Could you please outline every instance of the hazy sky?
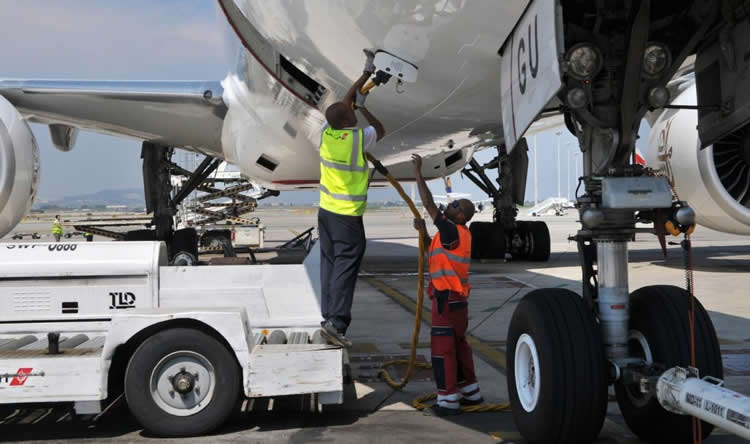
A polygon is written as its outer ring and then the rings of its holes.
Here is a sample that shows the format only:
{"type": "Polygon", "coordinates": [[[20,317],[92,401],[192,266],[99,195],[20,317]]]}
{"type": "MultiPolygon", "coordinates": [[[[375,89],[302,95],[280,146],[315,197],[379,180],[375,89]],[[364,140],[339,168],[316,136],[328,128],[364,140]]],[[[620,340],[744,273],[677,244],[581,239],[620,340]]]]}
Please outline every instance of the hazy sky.
{"type": "MultiPolygon", "coordinates": [[[[219,25],[216,4],[211,0],[131,0],[124,2],[85,0],[27,0],[21,1],[1,0],[0,41],[4,42],[0,77],[7,78],[154,80],[218,80],[224,78],[227,69],[223,30],[219,25]]],[[[40,146],[42,173],[39,200],[52,199],[105,189],[142,188],[140,142],[82,131],[72,152],[62,154],[51,145],[47,126],[31,124],[40,146]]],[[[537,136],[539,148],[538,160],[539,198],[557,196],[556,136],[551,132],[537,136]]],[[[577,151],[575,139],[564,130],[561,140],[561,185],[563,197],[567,190],[567,158],[577,151]]],[[[485,197],[469,180],[456,175],[453,179],[454,192],[470,192],[476,200],[485,197]]],[[[315,200],[316,192],[283,193],[279,200],[315,200]]],[[[530,165],[526,200],[533,200],[533,164],[530,165]]],[[[395,192],[391,190],[374,192],[370,199],[396,198],[395,192]]],[[[494,149],[478,154],[480,164],[494,157],[494,149]]],[[[571,195],[575,187],[575,166],[571,158],[570,169],[571,195]]],[[[431,188],[440,192],[443,185],[438,180],[431,188]]]]}

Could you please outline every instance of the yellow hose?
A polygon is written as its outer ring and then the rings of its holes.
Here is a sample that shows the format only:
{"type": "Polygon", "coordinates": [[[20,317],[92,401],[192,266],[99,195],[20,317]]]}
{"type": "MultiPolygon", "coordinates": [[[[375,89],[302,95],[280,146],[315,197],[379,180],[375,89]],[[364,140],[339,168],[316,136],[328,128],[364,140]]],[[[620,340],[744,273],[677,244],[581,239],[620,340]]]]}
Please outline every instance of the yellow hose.
{"type": "Polygon", "coordinates": [[[369,82],[360,89],[360,93],[363,95],[367,94],[371,90],[377,86],[377,84],[372,80],[369,81],[369,82]]]}
{"type": "MultiPolygon", "coordinates": [[[[408,382],[413,372],[414,367],[417,365],[424,368],[431,368],[430,364],[424,363],[416,364],[416,351],[421,324],[421,319],[424,294],[424,256],[425,251],[424,238],[424,225],[419,223],[419,249],[418,272],[418,290],[417,307],[411,345],[410,359],[408,361],[400,360],[385,362],[379,373],[392,388],[397,389],[403,388],[408,382]],[[396,382],[388,372],[387,368],[394,365],[402,365],[404,364],[408,365],[406,374],[401,382],[396,382]]],[[[415,219],[421,221],[422,217],[413,202],[405,192],[401,186],[390,173],[385,170],[387,179],[396,190],[409,207],[415,219]]],[[[382,166],[378,160],[370,153],[366,153],[367,159],[376,165],[382,166]]]]}
{"type": "MultiPolygon", "coordinates": [[[[421,325],[421,320],[424,297],[424,291],[425,245],[424,241],[425,233],[425,228],[424,224],[419,223],[419,246],[417,299],[414,328],[411,343],[409,360],[394,360],[384,363],[378,373],[386,382],[389,386],[395,389],[400,389],[407,385],[415,367],[432,368],[430,363],[416,363],[416,353],[421,325]],[[399,382],[392,378],[387,369],[396,365],[407,365],[407,372],[403,379],[399,382]]],[[[381,172],[386,172],[385,177],[396,190],[408,206],[416,220],[422,221],[421,213],[417,209],[414,203],[395,179],[371,153],[365,153],[366,158],[376,166],[381,172]]],[[[510,409],[510,403],[502,403],[500,404],[486,404],[471,406],[461,406],[462,412],[478,412],[505,411],[510,409]]],[[[431,393],[415,398],[412,403],[413,407],[422,411],[430,406],[423,403],[437,398],[437,393],[431,393]]]]}

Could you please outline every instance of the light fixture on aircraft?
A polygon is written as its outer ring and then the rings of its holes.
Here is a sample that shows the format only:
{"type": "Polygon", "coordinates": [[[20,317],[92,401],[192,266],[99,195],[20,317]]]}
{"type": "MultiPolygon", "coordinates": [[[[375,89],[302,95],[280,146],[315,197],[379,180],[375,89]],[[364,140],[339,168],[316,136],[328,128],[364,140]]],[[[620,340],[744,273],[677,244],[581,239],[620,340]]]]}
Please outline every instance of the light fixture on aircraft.
{"type": "Polygon", "coordinates": [[[571,88],[567,94],[567,101],[569,106],[573,109],[578,109],[583,107],[587,104],[588,100],[586,93],[582,88],[571,88]]]}
{"type": "Polygon", "coordinates": [[[573,77],[580,80],[590,80],[594,78],[601,69],[603,63],[601,53],[598,48],[588,43],[580,43],[572,47],[565,56],[568,62],[569,74],[573,77]]]}
{"type": "Polygon", "coordinates": [[[660,43],[652,43],[647,44],[644,54],[642,67],[644,75],[649,78],[657,78],[671,65],[671,54],[668,48],[664,45],[660,43]]]}
{"type": "Polygon", "coordinates": [[[668,89],[662,86],[658,86],[650,89],[648,95],[648,102],[651,107],[655,109],[664,107],[669,101],[670,95],[668,89]]]}

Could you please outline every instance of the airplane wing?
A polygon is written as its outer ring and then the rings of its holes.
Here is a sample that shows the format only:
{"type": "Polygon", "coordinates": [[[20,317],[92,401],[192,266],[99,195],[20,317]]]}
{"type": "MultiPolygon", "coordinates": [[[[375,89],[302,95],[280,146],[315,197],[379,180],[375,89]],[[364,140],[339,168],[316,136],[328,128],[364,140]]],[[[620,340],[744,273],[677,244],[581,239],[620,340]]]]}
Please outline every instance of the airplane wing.
{"type": "Polygon", "coordinates": [[[112,135],[125,136],[170,146],[176,146],[214,155],[221,155],[221,130],[226,107],[222,99],[223,89],[219,82],[159,81],[155,82],[123,81],[66,81],[44,80],[0,80],[0,94],[15,106],[24,117],[30,121],[49,125],[53,141],[58,148],[64,151],[70,150],[75,140],[76,132],[79,128],[112,135]]]}

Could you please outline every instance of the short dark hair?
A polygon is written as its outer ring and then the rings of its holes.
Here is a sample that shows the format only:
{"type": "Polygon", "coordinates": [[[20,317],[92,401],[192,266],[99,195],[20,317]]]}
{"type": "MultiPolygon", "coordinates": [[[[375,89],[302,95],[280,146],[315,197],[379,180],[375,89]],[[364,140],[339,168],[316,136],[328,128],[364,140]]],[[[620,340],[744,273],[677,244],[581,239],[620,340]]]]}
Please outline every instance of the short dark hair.
{"type": "Polygon", "coordinates": [[[347,106],[344,102],[336,102],[329,106],[325,112],[325,116],[328,123],[332,128],[338,130],[342,129],[346,127],[348,122],[347,119],[351,110],[347,106]]]}
{"type": "Polygon", "coordinates": [[[469,222],[475,213],[475,208],[474,203],[467,199],[461,199],[460,202],[461,210],[464,215],[466,222],[469,222]]]}

